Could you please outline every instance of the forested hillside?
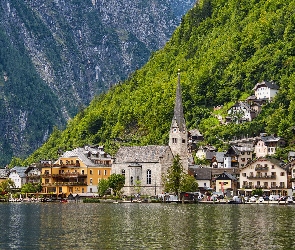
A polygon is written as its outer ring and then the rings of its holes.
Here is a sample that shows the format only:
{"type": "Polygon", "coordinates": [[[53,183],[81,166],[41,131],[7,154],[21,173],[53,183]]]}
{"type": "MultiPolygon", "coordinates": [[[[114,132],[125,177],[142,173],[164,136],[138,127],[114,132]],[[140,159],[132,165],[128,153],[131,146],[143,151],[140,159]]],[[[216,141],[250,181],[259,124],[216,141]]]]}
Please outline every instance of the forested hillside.
{"type": "Polygon", "coordinates": [[[295,94],[295,60],[295,15],[295,0],[273,0],[265,1],[251,0],[203,0],[184,17],[182,22],[164,48],[153,54],[148,63],[130,76],[128,80],[114,87],[105,94],[97,96],[91,103],[89,107],[80,112],[68,125],[64,131],[55,130],[47,143],[30,156],[27,162],[31,162],[44,158],[56,158],[58,150],[65,150],[86,144],[105,144],[113,153],[120,144],[167,144],[168,133],[172,117],[177,77],[177,70],[181,68],[181,81],[183,93],[184,110],[188,128],[194,128],[198,127],[205,137],[206,143],[210,143],[222,148],[223,142],[230,139],[234,136],[239,137],[246,135],[250,136],[265,132],[284,137],[288,143],[288,148],[292,147],[294,142],[295,94]],[[243,100],[253,93],[252,89],[256,83],[263,80],[272,80],[280,86],[280,90],[273,103],[265,105],[259,116],[252,122],[244,123],[240,125],[220,125],[212,112],[215,105],[224,105],[220,111],[220,115],[225,115],[226,109],[237,100],[243,100]]]}
{"type": "Polygon", "coordinates": [[[9,162],[12,156],[26,157],[45,142],[55,126],[61,129],[65,127],[67,120],[72,118],[78,111],[88,106],[95,95],[106,91],[113,85],[126,79],[130,73],[144,65],[148,60],[152,52],[162,48],[171,36],[180,21],[181,15],[185,14],[194,4],[194,0],[137,0],[133,1],[125,0],[54,0],[50,1],[36,0],[1,0],[0,5],[0,161],[1,166],[9,162]]]}

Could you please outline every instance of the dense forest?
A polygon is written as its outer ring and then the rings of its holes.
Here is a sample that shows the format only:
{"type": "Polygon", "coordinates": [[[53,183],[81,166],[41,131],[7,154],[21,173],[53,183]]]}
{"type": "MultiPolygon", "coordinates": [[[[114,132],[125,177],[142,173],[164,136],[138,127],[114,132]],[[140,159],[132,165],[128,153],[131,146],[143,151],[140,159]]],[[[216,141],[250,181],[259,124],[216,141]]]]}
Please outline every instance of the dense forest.
{"type": "Polygon", "coordinates": [[[58,152],[67,150],[87,144],[103,144],[110,153],[114,153],[121,144],[135,145],[168,144],[168,134],[173,112],[177,75],[177,70],[181,68],[181,79],[184,111],[188,129],[198,128],[205,137],[205,142],[217,146],[219,150],[223,150],[227,141],[234,137],[253,136],[263,132],[280,136],[286,139],[288,143],[287,147],[279,152],[277,157],[284,157],[287,150],[292,149],[294,143],[295,99],[295,60],[295,13],[295,0],[272,0],[266,1],[250,0],[203,0],[184,16],[180,25],[164,48],[153,54],[148,63],[131,75],[127,81],[120,83],[104,94],[97,96],[90,105],[69,122],[66,129],[62,131],[56,129],[46,143],[32,154],[23,164],[27,164],[42,159],[53,159],[58,157],[58,152]],[[280,88],[279,92],[274,101],[264,106],[262,112],[254,121],[240,124],[221,125],[215,115],[225,116],[228,108],[238,100],[243,100],[253,93],[252,89],[256,83],[264,80],[273,80],[280,88]],[[218,111],[212,111],[217,104],[223,107],[218,111]]]}

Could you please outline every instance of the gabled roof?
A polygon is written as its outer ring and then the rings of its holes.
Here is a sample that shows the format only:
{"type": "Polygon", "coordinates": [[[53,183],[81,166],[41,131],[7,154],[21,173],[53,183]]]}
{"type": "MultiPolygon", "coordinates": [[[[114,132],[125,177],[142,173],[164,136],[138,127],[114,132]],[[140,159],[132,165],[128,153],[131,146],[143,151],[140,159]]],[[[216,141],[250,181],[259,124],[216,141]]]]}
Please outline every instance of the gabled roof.
{"type": "Polygon", "coordinates": [[[276,137],[273,135],[269,135],[271,136],[261,136],[261,138],[260,139],[264,142],[277,142],[282,139],[280,137],[276,137]]]}
{"type": "Polygon", "coordinates": [[[9,173],[9,169],[5,169],[7,168],[3,169],[0,169],[0,179],[4,179],[8,178],[9,173]]]}
{"type": "Polygon", "coordinates": [[[21,177],[19,178],[25,178],[26,176],[25,172],[27,168],[25,167],[16,166],[14,167],[10,170],[10,173],[15,172],[21,177]]]}
{"type": "Polygon", "coordinates": [[[211,180],[212,176],[212,169],[210,168],[204,168],[194,167],[190,167],[189,170],[190,174],[193,174],[196,180],[211,180]]]}
{"type": "Polygon", "coordinates": [[[115,156],[115,163],[128,163],[135,162],[142,163],[155,162],[159,162],[159,159],[164,156],[164,154],[168,151],[172,152],[169,146],[154,146],[150,145],[152,146],[125,146],[120,148],[115,156]]]}
{"type": "Polygon", "coordinates": [[[67,158],[76,157],[86,165],[89,166],[97,166],[97,164],[96,164],[90,160],[87,156],[88,151],[83,148],[77,148],[71,151],[67,151],[54,163],[58,164],[60,158],[67,158]]]}
{"type": "Polygon", "coordinates": [[[270,82],[266,81],[262,81],[262,82],[256,84],[253,89],[254,90],[256,91],[258,88],[263,87],[269,87],[267,88],[278,90],[279,88],[280,87],[273,82],[274,81],[268,81],[270,82]]]}
{"type": "Polygon", "coordinates": [[[258,158],[254,160],[253,160],[244,166],[239,169],[244,169],[257,162],[269,161],[273,164],[279,167],[280,167],[285,170],[286,165],[282,162],[272,157],[260,157],[258,158]]]}
{"type": "Polygon", "coordinates": [[[198,129],[192,129],[194,130],[190,130],[189,133],[192,135],[190,136],[195,136],[202,137],[203,136],[198,129]]]}
{"type": "Polygon", "coordinates": [[[237,179],[232,175],[226,172],[225,172],[221,174],[215,179],[218,180],[229,180],[236,181],[237,179]]]}

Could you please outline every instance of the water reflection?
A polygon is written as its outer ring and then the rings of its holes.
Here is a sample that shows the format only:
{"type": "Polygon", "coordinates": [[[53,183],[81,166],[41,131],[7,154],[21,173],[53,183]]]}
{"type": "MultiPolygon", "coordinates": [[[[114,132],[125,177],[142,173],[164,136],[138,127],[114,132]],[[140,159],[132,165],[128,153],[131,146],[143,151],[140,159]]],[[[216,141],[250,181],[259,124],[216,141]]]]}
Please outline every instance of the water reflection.
{"type": "Polygon", "coordinates": [[[0,238],[0,249],[235,249],[294,249],[295,240],[293,219],[295,215],[295,206],[264,205],[260,204],[234,205],[207,205],[195,204],[191,205],[171,204],[98,204],[69,203],[65,204],[56,203],[14,204],[8,204],[2,203],[0,207],[0,223],[2,230],[0,238]]]}

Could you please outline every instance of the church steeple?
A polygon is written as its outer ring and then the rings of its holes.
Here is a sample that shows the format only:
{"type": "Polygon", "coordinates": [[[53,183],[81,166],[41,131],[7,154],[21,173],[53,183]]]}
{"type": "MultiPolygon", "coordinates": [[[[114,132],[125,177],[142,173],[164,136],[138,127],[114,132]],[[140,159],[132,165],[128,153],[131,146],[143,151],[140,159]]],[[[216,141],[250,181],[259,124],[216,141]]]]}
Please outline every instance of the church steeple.
{"type": "Polygon", "coordinates": [[[180,76],[180,71],[178,71],[178,79],[176,93],[175,105],[174,110],[174,114],[172,120],[169,136],[169,145],[174,156],[179,155],[181,160],[181,161],[184,171],[188,172],[188,145],[187,143],[188,139],[188,135],[185,122],[183,110],[182,97],[181,93],[180,76]]]}
{"type": "Polygon", "coordinates": [[[178,78],[176,94],[175,105],[174,110],[174,114],[171,125],[171,130],[172,128],[172,127],[177,128],[181,132],[186,132],[186,128],[184,116],[183,109],[182,98],[181,94],[180,75],[180,70],[178,70],[178,78]]]}

